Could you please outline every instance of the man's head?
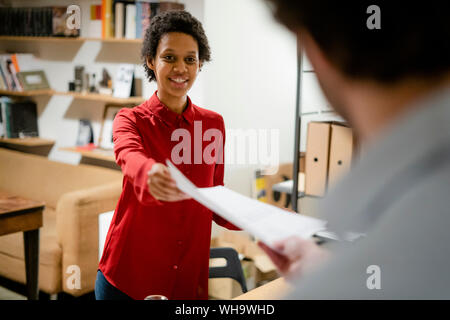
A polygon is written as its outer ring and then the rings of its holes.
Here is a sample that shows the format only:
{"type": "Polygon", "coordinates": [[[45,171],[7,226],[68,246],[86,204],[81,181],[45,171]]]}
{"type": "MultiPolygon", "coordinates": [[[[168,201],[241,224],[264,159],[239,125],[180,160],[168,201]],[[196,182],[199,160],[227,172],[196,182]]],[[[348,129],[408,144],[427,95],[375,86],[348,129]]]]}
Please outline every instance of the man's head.
{"type": "Polygon", "coordinates": [[[380,10],[381,29],[368,29],[367,21],[373,12],[367,14],[367,9],[378,1],[353,1],[349,2],[310,0],[299,1],[279,0],[269,0],[274,4],[276,17],[291,30],[297,33],[302,30],[308,32],[322,50],[326,56],[337,68],[350,77],[372,79],[386,84],[394,82],[406,77],[432,77],[437,76],[450,69],[450,26],[448,13],[446,9],[445,1],[436,1],[432,0],[425,3],[398,1],[382,1],[378,6],[380,10]]]}
{"type": "Polygon", "coordinates": [[[445,2],[432,0],[420,5],[416,2],[392,1],[353,1],[349,2],[312,0],[267,0],[273,5],[274,13],[277,19],[298,35],[300,43],[305,50],[313,66],[324,93],[339,113],[351,121],[347,115],[350,111],[348,107],[348,94],[363,85],[389,90],[407,82],[432,83],[450,74],[450,25],[445,2]],[[368,27],[372,21],[374,11],[367,10],[373,4],[379,7],[379,15],[380,29],[372,29],[368,27]]]}

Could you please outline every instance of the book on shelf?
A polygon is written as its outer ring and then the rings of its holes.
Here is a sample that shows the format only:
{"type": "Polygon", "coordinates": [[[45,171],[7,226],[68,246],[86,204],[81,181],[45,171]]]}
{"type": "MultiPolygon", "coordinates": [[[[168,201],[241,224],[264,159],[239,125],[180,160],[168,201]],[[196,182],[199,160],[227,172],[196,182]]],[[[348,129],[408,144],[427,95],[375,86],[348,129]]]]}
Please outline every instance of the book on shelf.
{"type": "Polygon", "coordinates": [[[15,91],[23,91],[23,88],[17,76],[18,71],[19,73],[17,61],[13,55],[7,54],[2,54],[0,57],[0,72],[2,79],[0,82],[0,89],[4,90],[15,91]]]}
{"type": "Polygon", "coordinates": [[[91,4],[90,7],[90,17],[88,29],[88,37],[95,38],[102,38],[102,7],[101,3],[99,4],[91,4]]]}
{"type": "Polygon", "coordinates": [[[39,136],[37,116],[37,107],[35,103],[31,101],[15,101],[7,97],[1,97],[0,100],[1,115],[2,121],[2,128],[0,130],[5,138],[14,138],[35,137],[39,136]]]}
{"type": "Polygon", "coordinates": [[[168,1],[146,0],[133,1],[117,0],[102,0],[102,12],[103,38],[116,37],[114,38],[137,39],[142,39],[146,30],[150,24],[151,19],[160,12],[175,10],[184,10],[185,5],[182,3],[168,1]],[[108,15],[109,11],[112,15],[108,15]]]}
{"type": "Polygon", "coordinates": [[[114,34],[113,29],[114,29],[113,22],[113,8],[112,10],[113,1],[111,0],[102,0],[102,37],[103,39],[112,38],[114,34]]]}
{"type": "Polygon", "coordinates": [[[16,53],[12,54],[0,54],[0,90],[11,91],[17,92],[24,91],[26,84],[22,82],[19,72],[36,71],[38,70],[39,63],[36,58],[32,54],[22,53],[16,53]]]}
{"type": "Polygon", "coordinates": [[[120,39],[124,37],[125,24],[124,23],[124,3],[118,1],[115,5],[114,15],[115,21],[115,38],[116,38],[120,39]]]}
{"type": "Polygon", "coordinates": [[[125,14],[126,15],[125,22],[125,38],[128,39],[135,39],[136,35],[136,5],[134,4],[128,4],[126,5],[125,14]]]}
{"type": "Polygon", "coordinates": [[[75,37],[79,36],[79,30],[69,28],[66,23],[67,17],[67,7],[63,6],[50,6],[46,7],[0,7],[0,21],[2,21],[0,28],[0,35],[11,36],[52,36],[56,37],[60,36],[71,37],[75,37]]]}

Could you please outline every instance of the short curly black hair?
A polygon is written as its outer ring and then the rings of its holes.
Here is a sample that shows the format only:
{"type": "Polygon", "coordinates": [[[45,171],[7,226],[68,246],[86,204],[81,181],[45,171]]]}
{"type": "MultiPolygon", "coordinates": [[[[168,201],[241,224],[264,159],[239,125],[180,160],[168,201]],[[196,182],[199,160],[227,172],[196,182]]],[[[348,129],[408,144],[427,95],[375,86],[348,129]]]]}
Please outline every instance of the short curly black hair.
{"type": "Polygon", "coordinates": [[[427,1],[422,5],[412,2],[406,4],[402,1],[385,1],[361,0],[344,4],[340,1],[302,0],[293,1],[289,0],[267,0],[274,10],[275,17],[293,31],[307,30],[312,36],[329,59],[347,75],[356,78],[364,78],[373,79],[386,84],[412,77],[438,78],[450,70],[450,26],[448,12],[444,1],[427,1]],[[367,20],[371,13],[367,13],[368,7],[378,2],[381,14],[381,29],[368,29],[367,20]]]}
{"type": "Polygon", "coordinates": [[[175,11],[169,11],[163,12],[153,17],[149,26],[146,31],[141,52],[141,56],[146,74],[150,82],[156,79],[153,71],[146,64],[147,57],[155,58],[159,42],[162,36],[170,32],[178,32],[190,35],[197,41],[199,49],[199,59],[201,63],[206,62],[211,60],[211,53],[207,37],[200,21],[199,21],[188,12],[183,10],[179,10],[175,11]]]}

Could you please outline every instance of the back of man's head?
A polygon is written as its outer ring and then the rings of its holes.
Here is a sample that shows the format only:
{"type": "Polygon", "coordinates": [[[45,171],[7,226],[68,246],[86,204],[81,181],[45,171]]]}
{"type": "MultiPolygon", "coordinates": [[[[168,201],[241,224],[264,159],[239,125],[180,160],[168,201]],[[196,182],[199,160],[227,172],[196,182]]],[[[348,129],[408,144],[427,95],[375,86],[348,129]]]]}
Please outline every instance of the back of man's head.
{"type": "Polygon", "coordinates": [[[304,29],[309,32],[327,57],[338,69],[351,78],[374,80],[381,83],[387,84],[408,78],[438,78],[450,71],[450,22],[447,1],[430,0],[425,2],[403,1],[394,0],[386,1],[362,1],[282,0],[267,0],[274,5],[275,16],[284,24],[296,33],[304,29]]]}

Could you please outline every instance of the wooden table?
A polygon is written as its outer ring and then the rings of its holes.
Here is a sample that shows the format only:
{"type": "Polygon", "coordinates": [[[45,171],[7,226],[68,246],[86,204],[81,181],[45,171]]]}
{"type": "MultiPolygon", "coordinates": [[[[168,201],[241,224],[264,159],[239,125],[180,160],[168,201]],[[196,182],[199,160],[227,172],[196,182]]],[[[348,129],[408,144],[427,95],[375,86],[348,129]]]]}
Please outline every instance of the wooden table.
{"type": "Polygon", "coordinates": [[[23,232],[27,289],[28,299],[33,300],[38,300],[38,280],[39,258],[39,229],[43,224],[43,211],[45,206],[43,202],[31,200],[16,196],[0,191],[0,236],[17,232],[23,232]]]}
{"type": "Polygon", "coordinates": [[[288,282],[282,277],[249,291],[233,299],[238,300],[277,300],[282,299],[289,293],[293,290],[292,285],[288,282]]]}

